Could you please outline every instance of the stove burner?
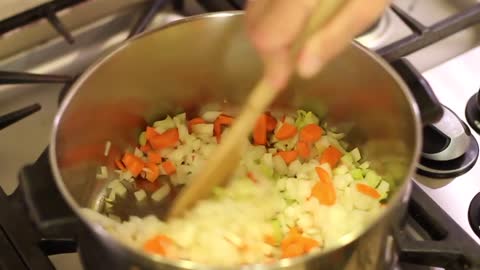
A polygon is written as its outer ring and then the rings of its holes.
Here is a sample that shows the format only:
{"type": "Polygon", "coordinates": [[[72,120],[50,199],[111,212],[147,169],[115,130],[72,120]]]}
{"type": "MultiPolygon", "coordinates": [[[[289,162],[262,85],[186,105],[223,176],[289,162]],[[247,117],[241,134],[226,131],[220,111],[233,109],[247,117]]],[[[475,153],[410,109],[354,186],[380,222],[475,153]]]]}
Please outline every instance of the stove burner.
{"type": "Polygon", "coordinates": [[[472,96],[469,100],[467,104],[465,114],[466,112],[466,118],[470,126],[480,135],[480,89],[479,92],[472,96]]]}
{"type": "Polygon", "coordinates": [[[433,124],[425,126],[424,129],[422,156],[418,169],[418,173],[422,175],[434,178],[446,178],[458,176],[463,174],[470,170],[474,165],[479,155],[479,147],[476,140],[472,135],[467,125],[452,111],[443,105],[444,113],[440,120],[433,124]]]}
{"type": "Polygon", "coordinates": [[[468,216],[469,222],[472,229],[479,238],[480,236],[480,193],[478,193],[472,200],[469,207],[468,216]]]}

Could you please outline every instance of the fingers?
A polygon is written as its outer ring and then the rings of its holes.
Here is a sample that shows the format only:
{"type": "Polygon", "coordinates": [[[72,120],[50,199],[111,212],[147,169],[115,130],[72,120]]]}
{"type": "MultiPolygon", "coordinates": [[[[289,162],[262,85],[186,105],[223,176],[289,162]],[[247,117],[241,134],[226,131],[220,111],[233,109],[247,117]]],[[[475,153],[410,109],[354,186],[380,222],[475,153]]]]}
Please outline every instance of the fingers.
{"type": "Polygon", "coordinates": [[[288,83],[288,79],[293,70],[292,65],[292,61],[288,50],[284,48],[279,49],[266,51],[261,54],[262,59],[264,63],[264,77],[274,89],[283,89],[286,85],[288,83]]]}
{"type": "Polygon", "coordinates": [[[279,89],[284,87],[292,70],[293,63],[288,54],[288,49],[291,43],[302,28],[316,0],[253,0],[248,3],[246,12],[248,33],[254,45],[259,52],[265,66],[265,72],[264,76],[274,88],[279,89]]]}
{"type": "Polygon", "coordinates": [[[247,11],[247,25],[252,39],[256,47],[262,51],[276,50],[280,48],[288,46],[301,29],[308,15],[316,0],[257,0],[248,2],[247,11]]]}
{"type": "Polygon", "coordinates": [[[333,20],[328,23],[312,37],[311,37],[302,50],[298,61],[297,70],[300,76],[306,78],[310,78],[315,74],[327,63],[341,52],[345,47],[349,45],[351,40],[374,22],[382,13],[388,4],[389,0],[370,0],[367,5],[364,0],[350,0],[335,16],[333,20]]]}

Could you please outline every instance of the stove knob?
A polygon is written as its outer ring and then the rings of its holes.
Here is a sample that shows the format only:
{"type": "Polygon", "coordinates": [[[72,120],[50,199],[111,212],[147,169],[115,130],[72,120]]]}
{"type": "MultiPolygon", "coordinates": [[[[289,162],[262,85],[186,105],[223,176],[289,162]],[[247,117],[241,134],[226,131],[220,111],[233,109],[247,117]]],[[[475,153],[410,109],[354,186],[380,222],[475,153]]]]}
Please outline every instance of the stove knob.
{"type": "Polygon", "coordinates": [[[472,96],[469,100],[467,104],[465,112],[467,121],[472,128],[478,133],[480,134],[480,90],[472,96]]]}
{"type": "Polygon", "coordinates": [[[466,152],[470,144],[470,132],[468,128],[458,116],[452,111],[444,106],[444,113],[441,119],[435,123],[424,127],[424,143],[422,156],[430,160],[441,161],[446,161],[458,158],[466,152]]]}
{"type": "Polygon", "coordinates": [[[477,105],[477,110],[479,110],[480,112],[480,90],[474,95],[476,95],[477,105]]]}

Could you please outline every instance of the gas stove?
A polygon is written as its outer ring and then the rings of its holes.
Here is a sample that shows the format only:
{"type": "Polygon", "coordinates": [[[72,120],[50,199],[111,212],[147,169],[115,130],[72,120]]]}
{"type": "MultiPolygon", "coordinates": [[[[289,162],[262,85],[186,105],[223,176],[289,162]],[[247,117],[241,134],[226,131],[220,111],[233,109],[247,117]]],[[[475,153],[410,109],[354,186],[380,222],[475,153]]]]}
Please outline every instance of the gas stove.
{"type": "MultiPolygon", "coordinates": [[[[0,269],[67,269],[102,268],[82,265],[78,256],[76,242],[72,237],[78,228],[68,208],[57,207],[63,202],[49,174],[48,159],[45,152],[53,119],[59,102],[71,83],[87,66],[131,36],[182,17],[203,12],[242,8],[245,1],[229,0],[168,1],[164,0],[145,1],[139,0],[118,1],[114,0],[66,0],[62,1],[43,1],[35,6],[0,20],[0,124],[0,157],[1,161],[0,188],[0,269]],[[26,213],[25,200],[18,189],[19,177],[23,191],[37,198],[48,209],[56,209],[55,213],[26,213]],[[53,226],[48,220],[60,220],[66,226],[53,226]],[[35,165],[22,170],[26,164],[35,165]]],[[[459,265],[464,266],[463,257],[475,256],[480,250],[480,186],[477,178],[480,174],[480,165],[477,161],[480,124],[480,99],[474,96],[480,88],[480,81],[476,75],[480,69],[480,41],[476,36],[479,30],[474,27],[465,28],[480,22],[480,4],[474,1],[412,0],[396,0],[375,25],[356,40],[391,61],[403,57],[412,63],[423,76],[445,109],[441,121],[425,128],[424,153],[414,180],[412,198],[406,225],[397,234],[399,269],[439,269],[432,266],[442,266],[446,269],[458,269],[459,265]],[[452,260],[460,262],[454,265],[445,265],[452,260]]]]}

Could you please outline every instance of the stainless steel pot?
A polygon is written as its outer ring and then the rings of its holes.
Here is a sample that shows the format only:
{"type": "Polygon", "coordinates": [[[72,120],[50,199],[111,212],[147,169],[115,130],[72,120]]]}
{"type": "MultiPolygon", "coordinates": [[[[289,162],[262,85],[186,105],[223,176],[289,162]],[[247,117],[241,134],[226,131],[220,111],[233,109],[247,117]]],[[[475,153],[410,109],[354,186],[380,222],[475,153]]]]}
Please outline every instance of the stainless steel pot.
{"type": "MultiPolygon", "coordinates": [[[[65,200],[94,235],[100,246],[111,251],[114,256],[122,261],[122,269],[152,268],[157,269],[211,269],[211,267],[186,261],[175,261],[147,256],[116,241],[103,228],[83,217],[80,207],[100,208],[106,181],[100,181],[95,178],[98,166],[105,165],[113,169],[113,162],[125,147],[135,144],[138,133],[146,124],[165,114],[183,111],[194,113],[202,105],[215,102],[230,106],[241,105],[248,92],[261,75],[261,63],[246,38],[241,13],[227,12],[190,17],[144,34],[128,42],[88,69],[75,83],[66,97],[56,117],[51,139],[50,154],[51,165],[56,182],[65,200]],[[106,140],[112,142],[111,154],[106,158],[103,153],[106,140]]],[[[340,247],[321,253],[315,253],[299,258],[282,260],[275,264],[247,266],[241,268],[269,269],[273,268],[300,269],[385,269],[391,262],[389,255],[392,242],[388,236],[392,227],[403,214],[402,208],[409,196],[410,179],[419,155],[421,133],[420,116],[416,103],[403,80],[381,57],[353,42],[343,53],[315,78],[306,81],[296,78],[271,107],[287,110],[305,108],[326,116],[328,123],[350,129],[348,141],[361,147],[377,170],[396,184],[383,215],[369,225],[342,238],[340,247]]]]}

